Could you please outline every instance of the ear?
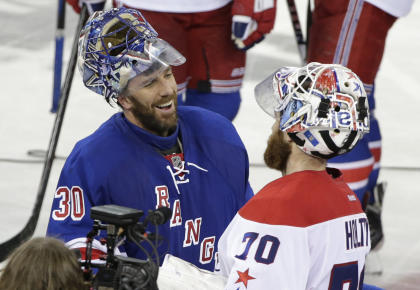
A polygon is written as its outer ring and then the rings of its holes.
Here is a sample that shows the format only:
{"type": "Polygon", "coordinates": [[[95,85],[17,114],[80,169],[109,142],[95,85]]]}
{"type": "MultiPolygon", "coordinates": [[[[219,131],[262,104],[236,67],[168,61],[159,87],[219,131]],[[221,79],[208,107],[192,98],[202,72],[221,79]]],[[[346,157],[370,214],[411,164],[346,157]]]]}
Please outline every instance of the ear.
{"type": "Polygon", "coordinates": [[[284,132],[285,140],[289,143],[295,143],[293,141],[287,132],[284,132]]]}
{"type": "Polygon", "coordinates": [[[125,110],[127,110],[131,109],[132,105],[132,102],[128,96],[123,96],[121,94],[118,98],[118,102],[122,107],[125,110]]]}

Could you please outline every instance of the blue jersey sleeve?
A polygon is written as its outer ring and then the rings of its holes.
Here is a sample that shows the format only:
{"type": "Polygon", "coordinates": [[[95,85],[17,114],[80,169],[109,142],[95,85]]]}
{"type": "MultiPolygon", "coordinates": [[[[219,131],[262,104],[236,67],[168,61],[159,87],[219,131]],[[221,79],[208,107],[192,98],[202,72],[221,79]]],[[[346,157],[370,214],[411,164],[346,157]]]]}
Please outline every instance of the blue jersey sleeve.
{"type": "MultiPolygon", "coordinates": [[[[96,178],[94,169],[90,167],[88,163],[76,146],[72,153],[67,160],[61,173],[54,195],[49,222],[47,230],[47,235],[63,240],[69,248],[79,249],[84,257],[86,244],[86,236],[92,230],[93,222],[90,216],[90,208],[95,205],[108,203],[106,194],[101,194],[101,186],[96,186],[95,182],[96,178]]],[[[106,253],[106,246],[101,244],[98,240],[99,236],[93,243],[92,260],[95,261],[102,255],[106,253]]],[[[125,251],[122,247],[115,251],[120,254],[125,251]]]]}

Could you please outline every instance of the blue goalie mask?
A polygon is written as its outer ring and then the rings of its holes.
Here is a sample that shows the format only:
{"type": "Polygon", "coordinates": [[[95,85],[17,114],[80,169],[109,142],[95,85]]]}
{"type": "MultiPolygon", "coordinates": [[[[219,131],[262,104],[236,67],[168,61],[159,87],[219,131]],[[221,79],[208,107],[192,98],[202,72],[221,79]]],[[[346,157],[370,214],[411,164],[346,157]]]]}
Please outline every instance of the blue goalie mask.
{"type": "Polygon", "coordinates": [[[107,101],[115,101],[128,84],[129,80],[141,74],[152,76],[161,72],[171,66],[177,66],[185,63],[185,58],[178,51],[165,41],[157,37],[157,33],[138,10],[123,8],[115,8],[107,11],[98,11],[91,15],[80,34],[78,56],[78,67],[86,87],[99,94],[104,96],[107,101]]]}
{"type": "Polygon", "coordinates": [[[363,84],[357,76],[350,70],[340,65],[331,64],[310,63],[302,68],[290,67],[282,67],[255,87],[255,95],[257,102],[266,113],[279,120],[279,129],[288,133],[292,140],[307,154],[326,159],[345,153],[352,149],[365,133],[369,132],[369,114],[367,98],[363,84]]]}

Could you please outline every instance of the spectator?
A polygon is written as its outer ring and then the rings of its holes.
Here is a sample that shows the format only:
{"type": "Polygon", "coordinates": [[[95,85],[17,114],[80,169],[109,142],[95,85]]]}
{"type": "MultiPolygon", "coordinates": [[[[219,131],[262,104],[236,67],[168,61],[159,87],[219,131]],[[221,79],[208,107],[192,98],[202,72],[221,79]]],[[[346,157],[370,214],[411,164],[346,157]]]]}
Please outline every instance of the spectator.
{"type": "Polygon", "coordinates": [[[0,289],[5,290],[74,290],[89,289],[84,285],[82,272],[75,254],[65,246],[63,242],[54,238],[48,237],[38,237],[27,241],[12,252],[0,277],[0,289]]]}

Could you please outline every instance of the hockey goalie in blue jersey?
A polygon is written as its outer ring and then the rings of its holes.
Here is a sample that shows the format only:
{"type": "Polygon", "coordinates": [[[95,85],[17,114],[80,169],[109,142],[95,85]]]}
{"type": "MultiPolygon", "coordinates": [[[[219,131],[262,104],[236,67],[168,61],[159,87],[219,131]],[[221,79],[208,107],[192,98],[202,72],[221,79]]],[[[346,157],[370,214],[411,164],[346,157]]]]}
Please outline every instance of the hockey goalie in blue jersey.
{"type": "MultiPolygon", "coordinates": [[[[107,11],[95,12],[89,19],[80,36],[78,65],[85,85],[90,89],[104,96],[108,103],[115,102],[123,111],[114,115],[92,134],[78,142],[64,165],[55,193],[47,235],[57,237],[65,241],[68,247],[80,249],[83,255],[85,251],[87,233],[92,229],[93,222],[90,217],[90,207],[99,205],[114,204],[146,211],[168,206],[172,211],[169,221],[159,227],[159,238],[161,245],[158,249],[161,256],[168,252],[205,269],[213,270],[218,239],[238,210],[253,194],[248,182],[249,165],[246,150],[231,122],[220,115],[197,107],[177,107],[177,86],[170,67],[185,63],[185,58],[168,43],[157,37],[157,33],[138,11],[121,8],[107,11]]],[[[139,258],[146,257],[136,245],[127,242],[116,250],[116,254],[139,258]]],[[[96,239],[93,243],[92,260],[98,259],[106,253],[106,246],[96,239]]]]}

